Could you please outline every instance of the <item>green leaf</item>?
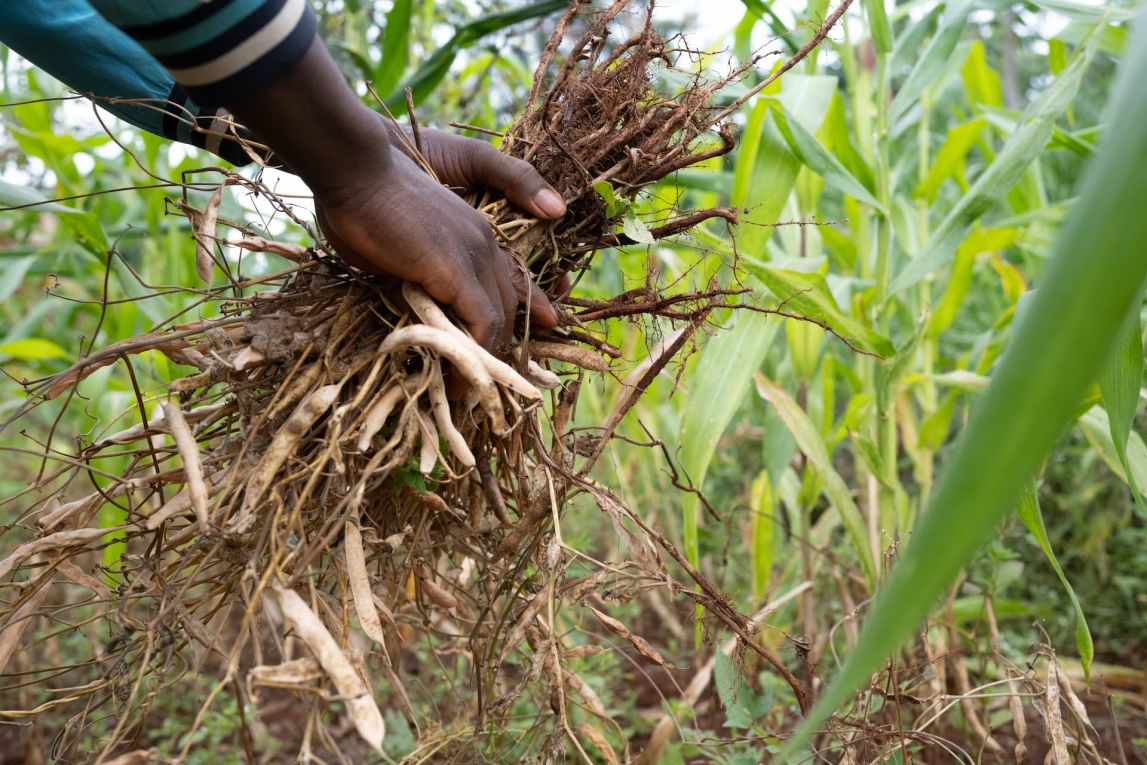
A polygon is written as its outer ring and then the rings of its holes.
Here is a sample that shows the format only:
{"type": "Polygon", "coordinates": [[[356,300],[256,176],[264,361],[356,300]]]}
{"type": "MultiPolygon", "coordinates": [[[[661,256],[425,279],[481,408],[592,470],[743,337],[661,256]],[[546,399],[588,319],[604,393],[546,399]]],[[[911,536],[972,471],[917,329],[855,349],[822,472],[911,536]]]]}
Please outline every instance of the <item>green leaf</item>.
{"type": "Polygon", "coordinates": [[[635,242],[650,245],[654,243],[654,237],[644,222],[634,215],[627,215],[622,222],[623,233],[635,242]]]}
{"type": "MultiPolygon", "coordinates": [[[[856,179],[868,190],[875,189],[875,179],[871,169],[855,147],[852,141],[849,119],[843,96],[837,91],[833,97],[821,131],[825,138],[826,145],[856,179]]],[[[822,236],[829,227],[821,230],[822,236]]]]}
{"type": "Polygon", "coordinates": [[[719,647],[715,652],[714,681],[721,704],[725,710],[725,726],[731,728],[749,728],[753,722],[753,717],[743,698],[749,692],[744,686],[741,668],[719,647]]]}
{"type": "Polygon", "coordinates": [[[1113,472],[1130,487],[1137,487],[1140,494],[1147,488],[1147,446],[1140,435],[1134,431],[1130,432],[1124,451],[1125,462],[1121,457],[1112,438],[1112,426],[1107,412],[1102,406],[1092,406],[1080,416],[1077,424],[1093,448],[1113,472]]]}
{"type": "Polygon", "coordinates": [[[872,551],[869,545],[863,518],[847,485],[833,467],[828,449],[813,423],[806,413],[790,395],[774,382],[758,372],[753,378],[758,394],[772,405],[823,482],[823,490],[833,508],[837,511],[858,559],[862,570],[871,588],[875,587],[876,569],[872,551]]]}
{"type": "Polygon", "coordinates": [[[607,181],[604,180],[593,183],[593,188],[606,204],[606,213],[607,217],[612,218],[624,210],[626,206],[625,200],[619,200],[612,185],[607,181]]]}
{"type": "Polygon", "coordinates": [[[998,250],[1011,245],[1016,240],[1017,230],[1012,228],[995,228],[983,230],[976,228],[958,247],[950,278],[940,299],[935,306],[926,331],[930,337],[937,337],[954,321],[971,285],[976,256],[983,252],[998,250]]]}
{"type": "Polygon", "coordinates": [[[1120,8],[1117,4],[1108,2],[1098,4],[1079,2],[1075,0],[1031,0],[1033,5],[1062,15],[1072,19],[1088,22],[1113,21],[1125,21],[1133,18],[1134,8],[1120,8]]]}
{"type": "Polygon", "coordinates": [[[895,488],[897,481],[896,477],[882,457],[873,441],[867,436],[862,433],[854,432],[853,435],[858,454],[869,471],[885,486],[889,488],[895,488]]]}
{"type": "MultiPolygon", "coordinates": [[[[985,601],[983,595],[975,595],[957,598],[952,602],[951,613],[953,619],[957,624],[966,625],[976,622],[982,624],[986,618],[985,601]]],[[[993,598],[992,603],[993,611],[998,619],[1013,617],[1028,616],[1032,614],[1033,608],[1023,601],[1009,599],[993,598]]]]}
{"type": "Polygon", "coordinates": [[[823,276],[782,269],[746,259],[751,271],[783,304],[785,311],[805,316],[825,323],[835,332],[860,349],[888,358],[895,354],[895,348],[890,340],[842,311],[837,304],[823,276]]]}
{"type": "Polygon", "coordinates": [[[991,385],[978,403],[940,479],[932,499],[867,616],[855,648],[782,751],[780,761],[795,761],[832,712],[868,681],[921,622],[964,565],[994,533],[1000,521],[1013,510],[1048,451],[1070,421],[1087,386],[1098,375],[1130,310],[1141,303],[1147,271],[1147,259],[1127,242],[1147,242],[1147,175],[1141,171],[1147,164],[1147,90],[1147,14],[1138,20],[1110,97],[1110,125],[1078,188],[1078,200],[1057,240],[1054,252],[1027,309],[1016,319],[1011,342],[994,370],[991,385]]]}
{"type": "MultiPolygon", "coordinates": [[[[697,488],[702,486],[718,442],[747,392],[753,375],[761,365],[776,335],[780,323],[763,314],[744,312],[737,315],[734,324],[708,342],[703,349],[690,388],[697,393],[690,396],[682,417],[677,442],[680,449],[680,463],[688,478],[697,488]]],[[[698,515],[700,508],[699,497],[691,493],[684,496],[683,542],[687,559],[695,566],[699,559],[698,515]]]]}
{"type": "Polygon", "coordinates": [[[1048,60],[1049,68],[1052,74],[1058,75],[1068,64],[1069,57],[1068,50],[1066,43],[1059,39],[1054,38],[1048,41],[1048,60]]]}
{"type": "Polygon", "coordinates": [[[60,219],[62,227],[69,231],[76,242],[89,252],[101,259],[105,256],[108,250],[107,234],[104,226],[98,216],[92,212],[65,216],[60,219]]]}
{"type": "Polygon", "coordinates": [[[768,469],[763,469],[752,485],[750,494],[751,498],[750,508],[752,513],[751,530],[751,575],[752,595],[754,602],[758,602],[767,595],[769,586],[773,561],[773,547],[777,520],[776,516],[777,504],[769,477],[768,469]]]}
{"type": "Polygon", "coordinates": [[[781,39],[790,53],[796,53],[800,46],[791,37],[789,24],[780,18],[772,8],[772,3],[767,3],[762,0],[740,0],[748,12],[767,23],[773,34],[781,39]]]}
{"type": "MultiPolygon", "coordinates": [[[[728,193],[734,184],[734,174],[727,171],[714,171],[706,169],[686,168],[675,173],[677,182],[682,188],[722,194],[728,193]]],[[[741,153],[746,151],[747,147],[742,143],[738,155],[738,159],[741,153]]]]}
{"type": "Polygon", "coordinates": [[[961,71],[968,102],[974,105],[984,105],[998,107],[1003,105],[1002,88],[999,74],[994,71],[987,62],[984,45],[981,40],[975,40],[971,46],[966,60],[961,71]]]}
{"type": "Polygon", "coordinates": [[[1101,372],[1099,382],[1103,403],[1109,418],[1109,431],[1127,483],[1142,513],[1147,517],[1147,505],[1140,490],[1135,471],[1130,468],[1127,446],[1138,407],[1143,374],[1144,361],[1141,324],[1137,307],[1132,313],[1113,354],[1101,372]]]}
{"type": "Polygon", "coordinates": [[[56,202],[49,201],[47,197],[35,189],[0,180],[0,212],[9,212],[17,209],[32,212],[76,213],[80,211],[56,202]]]}
{"type": "Polygon", "coordinates": [[[889,108],[888,124],[895,123],[917,102],[926,88],[934,83],[946,67],[966,26],[967,18],[971,10],[972,4],[969,0],[954,0],[947,5],[944,16],[938,24],[938,30],[931,40],[908,77],[898,91],[889,108]]]}
{"type": "Polygon", "coordinates": [[[69,356],[67,351],[53,341],[42,338],[26,338],[0,344],[0,355],[24,361],[37,361],[55,358],[65,358],[69,356]]]}
{"type": "Polygon", "coordinates": [[[968,370],[953,370],[953,371],[940,374],[932,375],[932,379],[942,385],[971,393],[981,393],[988,389],[990,378],[968,370]]]}
{"type": "Polygon", "coordinates": [[[459,52],[463,49],[472,45],[484,37],[521,22],[565,10],[568,6],[567,0],[543,0],[502,12],[490,14],[457,28],[454,34],[446,43],[427,58],[423,63],[407,80],[384,99],[387,108],[396,113],[405,109],[405,89],[410,87],[415,104],[422,102],[438,85],[445,77],[459,52]]]}
{"type": "MultiPolygon", "coordinates": [[[[748,191],[742,202],[748,211],[740,217],[742,222],[748,224],[739,230],[737,244],[741,251],[764,258],[766,244],[772,233],[770,226],[776,222],[794,187],[801,163],[789,149],[785,140],[771,120],[765,120],[758,143],[756,159],[752,167],[748,191]]],[[[783,87],[778,98],[785,106],[787,112],[808,131],[816,131],[823,121],[837,87],[835,78],[824,76],[794,75],[790,73],[782,79],[783,87]]]]}
{"type": "Polygon", "coordinates": [[[907,27],[896,42],[891,59],[890,68],[895,72],[906,68],[918,59],[926,37],[932,33],[935,28],[937,19],[944,10],[944,6],[940,4],[935,4],[929,10],[926,15],[907,27]]]}
{"type": "Polygon", "coordinates": [[[373,85],[377,93],[384,95],[392,93],[400,81],[409,57],[410,35],[413,0],[395,0],[391,8],[386,15],[381,59],[374,73],[373,85]]]}
{"type": "Polygon", "coordinates": [[[37,258],[34,254],[0,261],[0,303],[6,300],[23,285],[26,274],[37,258]]]}
{"type": "Polygon", "coordinates": [[[1093,41],[1052,84],[1031,104],[1021,125],[1008,139],[994,160],[956,204],[932,234],[918,256],[909,261],[890,286],[891,293],[903,290],[948,263],[971,225],[993,206],[997,200],[1018,182],[1041,153],[1051,136],[1054,123],[1075,97],[1087,67],[1095,51],[1093,41]]]}
{"type": "Polygon", "coordinates": [[[934,202],[941,185],[946,179],[953,178],[962,188],[966,190],[965,170],[966,158],[969,151],[979,138],[981,133],[987,122],[984,118],[978,117],[968,122],[955,126],[949,130],[942,145],[936,154],[935,159],[926,176],[915,189],[915,196],[926,198],[929,203],[934,202]]]}
{"type": "Polygon", "coordinates": [[[1064,573],[1050,544],[1038,499],[1038,494],[1034,483],[1029,483],[1021,496],[1018,509],[1019,516],[1045,554],[1064,587],[1076,613],[1076,642],[1086,682],[1090,683],[1090,670],[1094,655],[1094,645],[1088,626],[1085,614],[1072,586],[1064,573]]]}
{"type": "Polygon", "coordinates": [[[885,9],[884,0],[863,0],[863,6],[871,34],[874,47],[877,53],[886,54],[893,50],[894,42],[892,29],[885,9]]]}
{"type": "Polygon", "coordinates": [[[750,113],[740,139],[734,167],[732,188],[730,194],[730,201],[733,206],[744,206],[750,195],[753,172],[756,165],[768,108],[767,99],[757,99],[754,107],[750,113]]]}
{"type": "Polygon", "coordinates": [[[869,190],[847,170],[842,163],[817,140],[815,136],[789,114],[780,100],[771,100],[770,107],[776,124],[794,155],[804,164],[820,176],[830,185],[886,215],[887,211],[869,190]]]}

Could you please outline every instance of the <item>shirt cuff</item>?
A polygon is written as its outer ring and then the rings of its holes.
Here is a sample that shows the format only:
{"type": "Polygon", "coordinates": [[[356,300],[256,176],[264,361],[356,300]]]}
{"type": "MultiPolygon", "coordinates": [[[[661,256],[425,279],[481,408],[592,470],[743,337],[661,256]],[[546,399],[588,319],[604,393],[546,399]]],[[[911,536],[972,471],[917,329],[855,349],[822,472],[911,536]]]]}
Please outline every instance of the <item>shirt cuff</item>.
{"type": "Polygon", "coordinates": [[[193,11],[149,24],[126,24],[122,28],[168,69],[174,79],[197,103],[231,105],[269,85],[304,55],[314,41],[318,22],[307,0],[212,0],[197,5],[193,11]]]}

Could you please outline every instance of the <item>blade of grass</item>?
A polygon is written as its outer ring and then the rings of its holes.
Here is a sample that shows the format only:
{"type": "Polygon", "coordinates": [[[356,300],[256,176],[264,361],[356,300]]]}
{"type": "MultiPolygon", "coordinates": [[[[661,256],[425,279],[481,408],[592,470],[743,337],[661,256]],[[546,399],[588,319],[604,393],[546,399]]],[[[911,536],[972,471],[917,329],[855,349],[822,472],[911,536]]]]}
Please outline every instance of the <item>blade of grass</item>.
{"type": "Polygon", "coordinates": [[[1147,447],[1139,433],[1131,431],[1125,449],[1126,463],[1121,459],[1111,434],[1112,426],[1107,412],[1102,406],[1092,405],[1077,420],[1077,425],[1094,450],[1115,474],[1130,486],[1142,487],[1147,485],[1147,447]]]}
{"type": "MultiPolygon", "coordinates": [[[[698,371],[691,387],[693,391],[682,417],[678,439],[680,464],[693,486],[701,488],[718,442],[747,392],[753,373],[761,366],[777,332],[780,323],[763,314],[745,313],[738,315],[734,326],[719,334],[706,344],[698,364],[698,371]]],[[[697,494],[687,494],[684,501],[683,518],[683,543],[686,557],[693,566],[699,565],[698,515],[701,507],[697,494]]]]}
{"type": "Polygon", "coordinates": [[[412,0],[396,0],[386,15],[381,59],[373,77],[375,91],[381,94],[389,94],[393,92],[400,81],[408,61],[412,15],[412,0]]]}
{"type": "MultiPolygon", "coordinates": [[[[774,124],[764,118],[759,136],[755,160],[749,173],[748,192],[743,202],[747,212],[741,216],[742,223],[748,223],[736,235],[739,250],[767,260],[766,244],[773,234],[772,224],[776,223],[795,185],[801,163],[787,147],[787,143],[774,124]]],[[[782,85],[778,98],[784,105],[787,114],[807,131],[815,131],[823,122],[836,87],[836,81],[830,77],[791,73],[765,91],[765,96],[775,93],[778,85],[782,85]]]]}
{"type": "Polygon", "coordinates": [[[34,213],[52,212],[73,214],[83,212],[74,208],[49,200],[40,192],[32,188],[0,180],[0,212],[8,212],[19,209],[34,213]]]}
{"type": "Polygon", "coordinates": [[[741,0],[746,9],[752,14],[766,23],[772,33],[782,41],[790,54],[796,53],[800,46],[792,39],[787,23],[782,20],[771,7],[771,3],[766,3],[761,0],[741,0]]]}
{"type": "Polygon", "coordinates": [[[863,0],[863,7],[871,32],[873,45],[877,53],[884,54],[890,53],[894,46],[894,38],[892,28],[885,9],[884,0],[863,0]]]}
{"type": "Polygon", "coordinates": [[[1094,655],[1094,645],[1084,612],[1072,586],[1064,573],[1050,544],[1039,503],[1037,490],[1034,483],[1029,483],[1022,494],[1018,508],[1019,516],[1045,554],[1064,587],[1071,602],[1076,615],[1076,642],[1086,682],[1090,683],[1090,670],[1094,655]]]}
{"type": "Polygon", "coordinates": [[[869,614],[854,650],[782,752],[780,760],[793,761],[829,715],[872,675],[913,631],[977,549],[990,538],[1002,518],[1015,507],[1023,490],[1069,421],[1087,385],[1096,378],[1130,312],[1140,307],[1147,270],[1147,257],[1126,243],[1147,241],[1147,175],[1141,171],[1147,162],[1147,93],[1147,16],[1140,17],[1111,95],[1111,125],[1081,183],[1078,201],[1057,240],[1053,255],[1029,309],[1017,321],[1012,341],[958,444],[929,507],[869,614]]]}
{"type": "Polygon", "coordinates": [[[753,602],[758,602],[768,594],[768,590],[773,559],[773,543],[777,521],[775,515],[777,504],[767,469],[761,471],[751,488],[751,510],[752,514],[751,531],[751,580],[753,602]]]}
{"type": "Polygon", "coordinates": [[[777,126],[793,154],[803,163],[820,176],[830,185],[886,215],[888,211],[863,184],[853,176],[843,164],[816,139],[798,120],[791,118],[784,106],[778,99],[769,102],[777,126]]]}
{"type": "Polygon", "coordinates": [[[916,102],[927,87],[935,82],[940,73],[945,69],[963,33],[972,4],[969,0],[955,0],[946,6],[944,16],[940,20],[935,34],[920,57],[918,62],[898,91],[889,108],[888,124],[895,123],[916,102]]]}
{"type": "Polygon", "coordinates": [[[1140,318],[1136,313],[1124,328],[1116,352],[1108,361],[1099,379],[1099,385],[1104,405],[1108,415],[1110,432],[1115,450],[1124,472],[1126,481],[1141,513],[1147,517],[1147,507],[1128,459],[1127,445],[1138,406],[1143,373],[1143,348],[1140,318]]]}
{"type": "Polygon", "coordinates": [[[784,389],[758,372],[753,378],[759,394],[773,406],[805,455],[823,480],[825,494],[840,517],[870,587],[875,588],[876,570],[872,551],[869,546],[864,521],[847,485],[833,467],[831,457],[825,444],[812,421],[796,401],[784,389]]]}

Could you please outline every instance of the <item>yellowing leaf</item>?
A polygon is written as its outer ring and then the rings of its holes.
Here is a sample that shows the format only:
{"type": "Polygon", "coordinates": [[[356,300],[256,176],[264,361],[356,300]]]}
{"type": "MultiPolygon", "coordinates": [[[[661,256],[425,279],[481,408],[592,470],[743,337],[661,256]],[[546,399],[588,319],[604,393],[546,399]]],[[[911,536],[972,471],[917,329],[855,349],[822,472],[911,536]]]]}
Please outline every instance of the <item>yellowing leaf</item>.
{"type": "Polygon", "coordinates": [[[54,358],[64,358],[69,356],[68,352],[53,341],[41,338],[25,338],[0,344],[0,355],[25,361],[36,361],[54,358]]]}
{"type": "Polygon", "coordinates": [[[983,42],[977,39],[972,45],[961,71],[968,100],[974,104],[982,104],[990,106],[1003,106],[1003,101],[1000,77],[987,62],[983,42]]]}

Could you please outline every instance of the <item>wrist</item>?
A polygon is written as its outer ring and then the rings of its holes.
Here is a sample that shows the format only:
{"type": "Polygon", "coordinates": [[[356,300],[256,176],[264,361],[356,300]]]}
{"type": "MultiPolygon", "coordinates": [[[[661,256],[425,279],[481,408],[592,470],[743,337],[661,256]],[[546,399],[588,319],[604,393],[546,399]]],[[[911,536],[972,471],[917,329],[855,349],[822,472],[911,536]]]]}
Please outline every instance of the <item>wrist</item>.
{"type": "Polygon", "coordinates": [[[317,194],[330,193],[352,185],[366,175],[376,178],[391,168],[391,135],[377,114],[361,103],[344,79],[322,42],[316,39],[304,57],[272,84],[240,102],[230,105],[237,117],[317,194]]]}
{"type": "Polygon", "coordinates": [[[299,176],[316,195],[333,193],[359,185],[365,176],[376,182],[390,171],[393,165],[393,139],[378,115],[355,99],[355,103],[335,113],[328,112],[315,121],[314,128],[319,134],[315,140],[308,142],[308,156],[305,169],[299,171],[299,176]]]}

